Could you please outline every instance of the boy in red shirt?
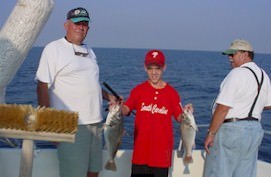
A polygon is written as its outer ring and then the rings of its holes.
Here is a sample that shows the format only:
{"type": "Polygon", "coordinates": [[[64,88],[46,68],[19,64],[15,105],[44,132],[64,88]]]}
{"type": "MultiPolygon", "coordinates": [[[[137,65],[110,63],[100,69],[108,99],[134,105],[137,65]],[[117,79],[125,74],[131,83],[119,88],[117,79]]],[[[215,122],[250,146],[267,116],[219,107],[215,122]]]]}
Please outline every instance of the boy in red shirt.
{"type": "MultiPolygon", "coordinates": [[[[133,88],[127,101],[123,104],[122,111],[123,115],[128,115],[132,110],[136,110],[134,137],[134,146],[132,162],[132,172],[131,177],[147,176],[160,177],[168,177],[168,170],[171,165],[173,144],[173,134],[172,117],[173,115],[177,122],[181,122],[181,115],[183,111],[179,94],[175,89],[162,79],[162,75],[166,68],[164,54],[159,50],[151,50],[146,54],[145,59],[144,67],[149,79],[133,88]]],[[[186,109],[193,109],[190,103],[183,108],[186,109]]]]}

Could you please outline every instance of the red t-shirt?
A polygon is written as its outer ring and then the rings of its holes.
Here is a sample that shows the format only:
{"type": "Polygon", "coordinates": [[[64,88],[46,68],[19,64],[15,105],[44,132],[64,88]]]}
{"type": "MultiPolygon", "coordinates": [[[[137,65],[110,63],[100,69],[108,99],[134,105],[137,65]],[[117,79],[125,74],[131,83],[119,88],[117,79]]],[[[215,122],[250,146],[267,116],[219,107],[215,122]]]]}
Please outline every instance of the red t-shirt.
{"type": "Polygon", "coordinates": [[[172,116],[176,118],[182,113],[182,109],[180,105],[180,97],[176,90],[168,84],[164,88],[160,89],[156,89],[152,87],[148,81],[147,81],[137,86],[132,90],[128,99],[125,103],[126,107],[127,105],[131,111],[135,109],[136,111],[135,123],[134,136],[134,147],[132,163],[135,164],[146,165],[154,167],[170,167],[172,159],[173,139],[172,116]]]}

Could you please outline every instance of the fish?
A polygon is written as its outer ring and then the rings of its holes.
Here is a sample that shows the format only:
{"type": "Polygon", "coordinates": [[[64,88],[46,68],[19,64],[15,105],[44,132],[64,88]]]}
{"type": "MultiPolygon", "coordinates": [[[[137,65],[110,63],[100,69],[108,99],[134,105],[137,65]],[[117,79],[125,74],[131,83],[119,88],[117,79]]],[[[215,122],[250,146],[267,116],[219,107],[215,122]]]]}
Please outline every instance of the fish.
{"type": "Polygon", "coordinates": [[[180,130],[181,134],[180,145],[178,150],[181,151],[181,148],[184,152],[183,157],[183,161],[184,165],[189,165],[187,164],[193,163],[192,152],[195,147],[195,143],[196,133],[198,130],[194,115],[193,116],[192,110],[186,109],[185,109],[183,114],[182,117],[182,121],[180,125],[180,130]]]}
{"type": "Polygon", "coordinates": [[[124,132],[123,119],[123,117],[121,113],[121,106],[117,104],[115,105],[110,105],[109,107],[109,111],[106,120],[104,124],[104,137],[106,149],[107,149],[108,157],[105,164],[104,168],[108,170],[115,171],[117,170],[116,164],[114,159],[115,159],[116,154],[121,143],[121,139],[124,132]]]}

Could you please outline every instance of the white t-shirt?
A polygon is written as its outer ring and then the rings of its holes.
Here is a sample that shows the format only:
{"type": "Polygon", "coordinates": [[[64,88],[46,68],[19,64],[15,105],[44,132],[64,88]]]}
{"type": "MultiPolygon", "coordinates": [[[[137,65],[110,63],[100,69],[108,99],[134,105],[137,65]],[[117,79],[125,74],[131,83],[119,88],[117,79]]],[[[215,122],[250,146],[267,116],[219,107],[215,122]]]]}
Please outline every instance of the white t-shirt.
{"type": "Polygon", "coordinates": [[[82,46],[77,46],[68,42],[65,38],[60,39],[50,43],[44,48],[36,75],[36,79],[44,83],[48,83],[50,100],[50,106],[57,109],[75,111],[79,113],[79,120],[78,124],[90,124],[100,122],[102,121],[102,98],[101,89],[99,81],[99,70],[95,55],[92,49],[88,49],[82,46]],[[88,52],[89,56],[85,57],[75,55],[74,50],[88,52]]]}
{"type": "MultiPolygon", "coordinates": [[[[257,94],[258,85],[256,80],[253,74],[250,70],[246,68],[241,68],[246,66],[252,69],[256,74],[260,83],[261,79],[261,69],[253,62],[249,62],[237,68],[232,69],[228,75],[224,79],[220,86],[220,91],[215,103],[217,103],[231,107],[231,108],[225,118],[243,118],[248,117],[249,112],[257,94]]],[[[263,71],[264,75],[264,79],[260,93],[252,114],[252,116],[256,118],[261,119],[261,114],[264,106],[271,106],[271,89],[270,80],[267,74],[263,71]]]]}

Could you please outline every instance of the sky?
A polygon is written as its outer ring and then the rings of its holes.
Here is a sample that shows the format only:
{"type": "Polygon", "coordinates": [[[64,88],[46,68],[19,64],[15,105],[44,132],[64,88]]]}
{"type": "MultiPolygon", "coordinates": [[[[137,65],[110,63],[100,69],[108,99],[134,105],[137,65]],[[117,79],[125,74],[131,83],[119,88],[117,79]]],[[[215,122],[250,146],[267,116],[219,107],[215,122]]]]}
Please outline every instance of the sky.
{"type": "MultiPolygon", "coordinates": [[[[66,34],[63,25],[66,20],[66,13],[72,8],[81,6],[85,8],[89,11],[92,21],[88,35],[85,41],[89,46],[96,47],[125,48],[166,49],[216,51],[222,51],[228,48],[231,42],[235,39],[244,39],[249,41],[252,45],[256,53],[266,53],[271,54],[271,0],[55,0],[54,8],[45,26],[33,46],[43,46],[55,39],[61,38],[66,34]]],[[[12,10],[18,0],[2,0],[0,7],[0,27],[2,27],[12,10]]]]}

